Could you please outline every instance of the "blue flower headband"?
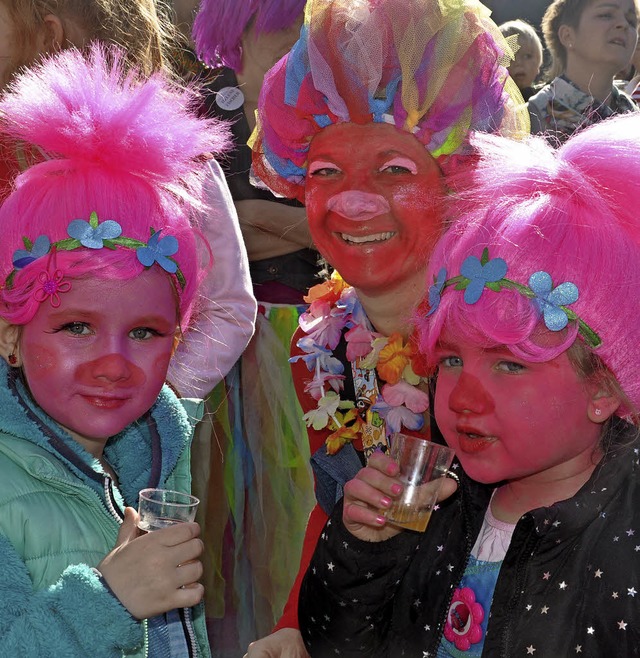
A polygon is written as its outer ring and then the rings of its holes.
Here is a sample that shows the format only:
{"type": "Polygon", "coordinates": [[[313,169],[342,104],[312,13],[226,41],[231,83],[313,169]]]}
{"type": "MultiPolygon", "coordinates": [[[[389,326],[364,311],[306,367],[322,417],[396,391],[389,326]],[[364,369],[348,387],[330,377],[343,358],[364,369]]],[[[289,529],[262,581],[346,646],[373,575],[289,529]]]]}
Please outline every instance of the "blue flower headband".
{"type": "Polygon", "coordinates": [[[89,222],[78,219],[71,221],[67,229],[69,237],[52,243],[47,236],[41,235],[33,243],[28,237],[23,237],[24,249],[15,250],[12,259],[14,269],[7,278],[6,284],[9,289],[17,271],[48,254],[53,250],[64,251],[71,251],[79,248],[98,249],[106,248],[115,250],[117,246],[135,250],[139,261],[146,269],[156,263],[167,272],[175,275],[182,289],[184,289],[186,282],[177,262],[172,257],[178,250],[178,240],[172,236],[161,237],[161,231],[151,230],[150,239],[146,243],[136,239],[122,237],[122,227],[117,221],[109,220],[100,223],[96,212],[91,212],[89,222]]]}
{"type": "Polygon", "coordinates": [[[485,288],[498,292],[503,288],[515,290],[525,297],[531,299],[542,315],[545,326],[551,331],[562,331],[570,321],[577,321],[578,331],[588,345],[595,350],[603,344],[598,334],[576,315],[568,306],[577,301],[579,294],[577,286],[570,282],[564,282],[554,288],[551,277],[547,272],[539,271],[532,274],[526,286],[505,278],[508,268],[506,262],[501,258],[489,259],[488,249],[485,248],[480,259],[475,256],[468,256],[462,264],[459,275],[447,280],[446,268],[441,268],[428,292],[429,309],[428,317],[438,309],[443,291],[448,287],[455,286],[455,290],[464,290],[464,301],[468,304],[474,304],[479,300],[485,288]]]}

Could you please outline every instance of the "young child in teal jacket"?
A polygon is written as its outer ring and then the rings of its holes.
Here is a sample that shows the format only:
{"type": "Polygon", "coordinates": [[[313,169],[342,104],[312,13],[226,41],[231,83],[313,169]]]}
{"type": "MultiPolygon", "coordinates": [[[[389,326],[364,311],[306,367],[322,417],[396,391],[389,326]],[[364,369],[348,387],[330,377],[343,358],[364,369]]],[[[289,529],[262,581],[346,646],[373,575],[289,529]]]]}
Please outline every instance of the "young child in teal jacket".
{"type": "Polygon", "coordinates": [[[146,534],[136,528],[138,492],[146,486],[190,491],[189,445],[200,408],[192,401],[179,400],[164,384],[171,354],[196,310],[199,283],[208,263],[200,261],[199,232],[189,223],[193,208],[200,207],[207,158],[224,144],[226,131],[216,123],[196,118],[190,111],[191,92],[175,90],[157,74],[144,83],[124,70],[122,53],[93,46],[84,53],[69,49],[19,77],[0,103],[3,130],[12,137],[35,145],[47,158],[19,176],[13,192],[0,208],[0,491],[0,655],[35,657],[210,656],[203,620],[199,525],[187,522],[146,534]]]}

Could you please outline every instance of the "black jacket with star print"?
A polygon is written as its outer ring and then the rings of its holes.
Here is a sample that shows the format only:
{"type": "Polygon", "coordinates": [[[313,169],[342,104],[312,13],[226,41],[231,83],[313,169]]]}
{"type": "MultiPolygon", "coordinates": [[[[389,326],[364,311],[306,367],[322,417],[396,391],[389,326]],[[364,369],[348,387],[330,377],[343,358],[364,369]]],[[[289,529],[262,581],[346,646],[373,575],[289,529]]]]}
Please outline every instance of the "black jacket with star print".
{"type": "MultiPolygon", "coordinates": [[[[517,524],[496,585],[482,656],[487,657],[583,658],[640,656],[640,463],[636,428],[616,420],[612,426],[612,445],[588,481],[573,498],[525,514],[517,524]]],[[[424,535],[407,531],[383,543],[362,542],[351,535],[341,523],[342,507],[338,504],[323,533],[302,586],[299,608],[300,629],[312,658],[435,657],[453,593],[464,572],[467,560],[482,523],[493,488],[473,481],[461,474],[459,491],[436,510],[424,535]]]]}

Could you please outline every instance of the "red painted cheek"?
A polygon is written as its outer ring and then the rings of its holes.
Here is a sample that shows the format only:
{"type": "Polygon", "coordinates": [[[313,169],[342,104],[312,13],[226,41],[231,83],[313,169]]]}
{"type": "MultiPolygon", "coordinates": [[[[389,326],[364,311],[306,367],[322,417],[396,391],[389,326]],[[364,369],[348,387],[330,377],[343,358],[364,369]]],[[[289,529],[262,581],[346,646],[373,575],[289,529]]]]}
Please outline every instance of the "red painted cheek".
{"type": "Polygon", "coordinates": [[[29,354],[29,363],[30,365],[29,372],[31,376],[44,376],[52,370],[58,368],[59,360],[56,352],[39,345],[31,345],[27,346],[23,346],[24,352],[29,354]]]}

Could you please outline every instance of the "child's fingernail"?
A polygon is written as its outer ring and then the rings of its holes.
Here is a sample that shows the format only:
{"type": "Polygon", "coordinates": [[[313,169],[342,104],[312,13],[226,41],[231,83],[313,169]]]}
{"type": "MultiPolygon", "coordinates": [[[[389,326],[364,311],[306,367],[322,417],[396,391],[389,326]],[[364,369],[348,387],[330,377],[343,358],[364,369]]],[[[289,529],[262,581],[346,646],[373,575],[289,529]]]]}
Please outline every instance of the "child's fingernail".
{"type": "Polygon", "coordinates": [[[379,525],[383,525],[387,522],[386,521],[385,517],[381,516],[377,516],[376,519],[376,523],[379,525]]]}
{"type": "Polygon", "coordinates": [[[386,508],[387,508],[391,505],[391,501],[389,498],[385,497],[382,497],[380,501],[380,506],[386,508]]]}
{"type": "Polygon", "coordinates": [[[391,487],[391,492],[395,495],[397,495],[401,493],[403,489],[403,487],[399,484],[393,484],[391,487]]]}

